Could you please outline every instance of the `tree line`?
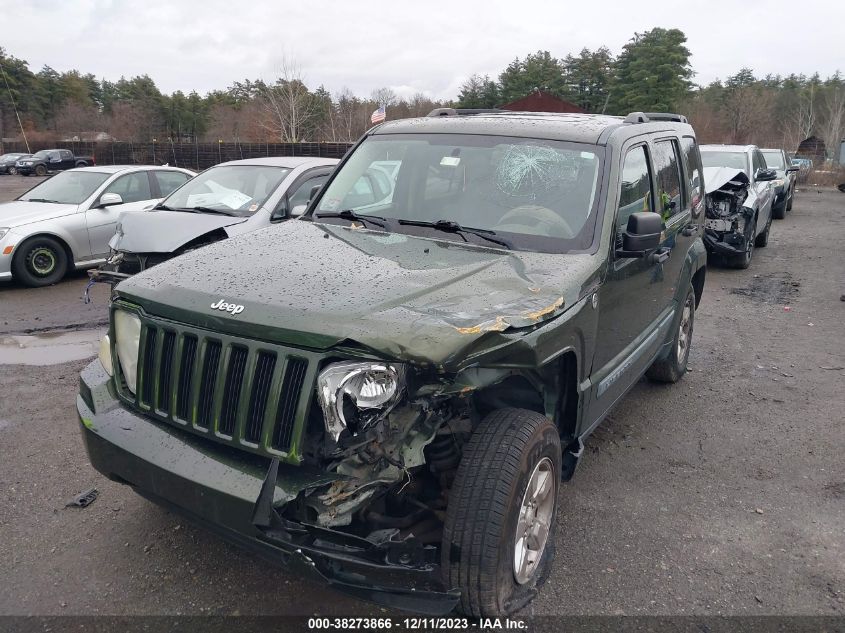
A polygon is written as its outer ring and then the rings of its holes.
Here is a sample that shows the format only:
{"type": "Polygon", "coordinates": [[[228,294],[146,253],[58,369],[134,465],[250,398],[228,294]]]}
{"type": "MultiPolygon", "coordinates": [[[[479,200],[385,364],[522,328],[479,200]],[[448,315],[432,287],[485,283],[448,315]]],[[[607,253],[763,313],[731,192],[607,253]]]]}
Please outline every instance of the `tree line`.
{"type": "Polygon", "coordinates": [[[677,29],[656,28],[634,35],[615,56],[607,46],[558,57],[544,49],[513,60],[496,78],[474,74],[462,85],[454,102],[437,102],[420,93],[410,98],[400,98],[387,87],[361,98],[345,88],[333,94],[323,86],[311,90],[294,62],[285,61],[273,81],[247,79],[201,96],[196,92],[163,94],[148,75],[110,81],[74,70],[60,73],[47,66],[33,73],[26,62],[0,50],[4,83],[0,84],[0,138],[20,135],[13,100],[28,138],[44,141],[62,139],[140,141],[163,140],[188,141],[290,142],[305,141],[354,142],[370,125],[370,114],[381,105],[387,106],[389,119],[424,115],[437,106],[493,108],[525,96],[538,89],[572,102],[587,112],[623,115],[633,111],[672,111],[687,114],[702,142],[755,143],[794,151],[800,141],[813,135],[823,139],[830,155],[834,154],[845,131],[845,83],[838,72],[828,78],[791,74],[756,77],[750,68],[741,68],[736,74],[704,86],[696,85],[685,34],[677,29]]]}

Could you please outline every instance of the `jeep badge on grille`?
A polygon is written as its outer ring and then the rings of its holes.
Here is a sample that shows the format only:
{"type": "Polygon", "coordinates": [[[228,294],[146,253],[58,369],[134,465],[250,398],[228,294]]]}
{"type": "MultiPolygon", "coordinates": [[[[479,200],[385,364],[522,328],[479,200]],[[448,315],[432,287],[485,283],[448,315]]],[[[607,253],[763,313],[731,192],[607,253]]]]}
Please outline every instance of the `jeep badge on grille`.
{"type": "Polygon", "coordinates": [[[244,311],[244,305],[226,303],[221,299],[216,302],[217,303],[212,303],[210,307],[214,309],[231,313],[233,316],[239,314],[244,311]]]}

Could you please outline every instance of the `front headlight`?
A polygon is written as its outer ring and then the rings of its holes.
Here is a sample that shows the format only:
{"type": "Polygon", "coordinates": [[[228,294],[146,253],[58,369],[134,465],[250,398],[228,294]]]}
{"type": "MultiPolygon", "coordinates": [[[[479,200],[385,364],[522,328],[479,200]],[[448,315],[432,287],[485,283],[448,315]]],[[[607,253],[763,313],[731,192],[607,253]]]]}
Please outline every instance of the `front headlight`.
{"type": "Polygon", "coordinates": [[[138,354],[141,328],[141,322],[138,316],[124,310],[115,310],[114,315],[115,345],[120,366],[128,388],[134,395],[136,391],[138,354]]]}
{"type": "Polygon", "coordinates": [[[109,376],[114,376],[111,353],[111,344],[109,335],[107,333],[101,340],[99,347],[98,356],[103,367],[109,376]]]}
{"type": "Polygon", "coordinates": [[[391,410],[398,400],[404,385],[404,365],[392,363],[370,362],[338,362],[328,366],[318,375],[318,397],[324,414],[326,430],[336,442],[343,430],[347,429],[354,435],[381,419],[391,410]]]}

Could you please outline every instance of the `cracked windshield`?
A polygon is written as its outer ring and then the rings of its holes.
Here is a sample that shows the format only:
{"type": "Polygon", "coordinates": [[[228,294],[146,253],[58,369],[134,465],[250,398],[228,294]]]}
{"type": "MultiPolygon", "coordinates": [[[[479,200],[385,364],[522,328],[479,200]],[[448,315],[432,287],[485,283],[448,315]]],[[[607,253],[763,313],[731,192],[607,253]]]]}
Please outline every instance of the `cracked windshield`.
{"type": "Polygon", "coordinates": [[[597,147],[544,140],[489,136],[457,135],[415,135],[386,138],[371,137],[356,151],[329,186],[321,199],[314,215],[318,219],[340,216],[360,220],[370,228],[411,232],[410,227],[436,229],[438,239],[444,239],[443,232],[456,234],[446,238],[458,241],[477,241],[478,235],[485,236],[485,244],[525,250],[560,251],[586,247],[592,240],[600,163],[597,147]]]}

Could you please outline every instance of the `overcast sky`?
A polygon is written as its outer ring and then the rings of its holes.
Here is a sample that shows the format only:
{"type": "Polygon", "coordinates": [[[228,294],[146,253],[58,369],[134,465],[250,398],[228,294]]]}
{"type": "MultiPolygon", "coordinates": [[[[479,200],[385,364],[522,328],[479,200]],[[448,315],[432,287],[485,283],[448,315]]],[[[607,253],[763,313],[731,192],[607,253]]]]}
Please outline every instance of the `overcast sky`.
{"type": "Polygon", "coordinates": [[[685,2],[658,2],[649,0],[554,2],[460,0],[456,2],[347,0],[339,1],[126,0],[33,0],[8,2],[2,8],[0,43],[10,54],[28,61],[33,72],[47,64],[59,71],[74,69],[112,80],[148,73],[163,92],[224,89],[238,79],[275,78],[284,59],[295,59],[311,89],[323,84],[333,92],[346,86],[362,97],[386,85],[404,97],[420,91],[433,98],[454,99],[462,82],[473,73],[496,75],[515,57],[544,48],[557,57],[605,45],[616,55],[635,32],[659,26],[684,30],[697,82],[703,84],[734,73],[742,66],[750,66],[757,75],[819,72],[823,77],[845,68],[845,0],[748,0],[685,2]]]}

